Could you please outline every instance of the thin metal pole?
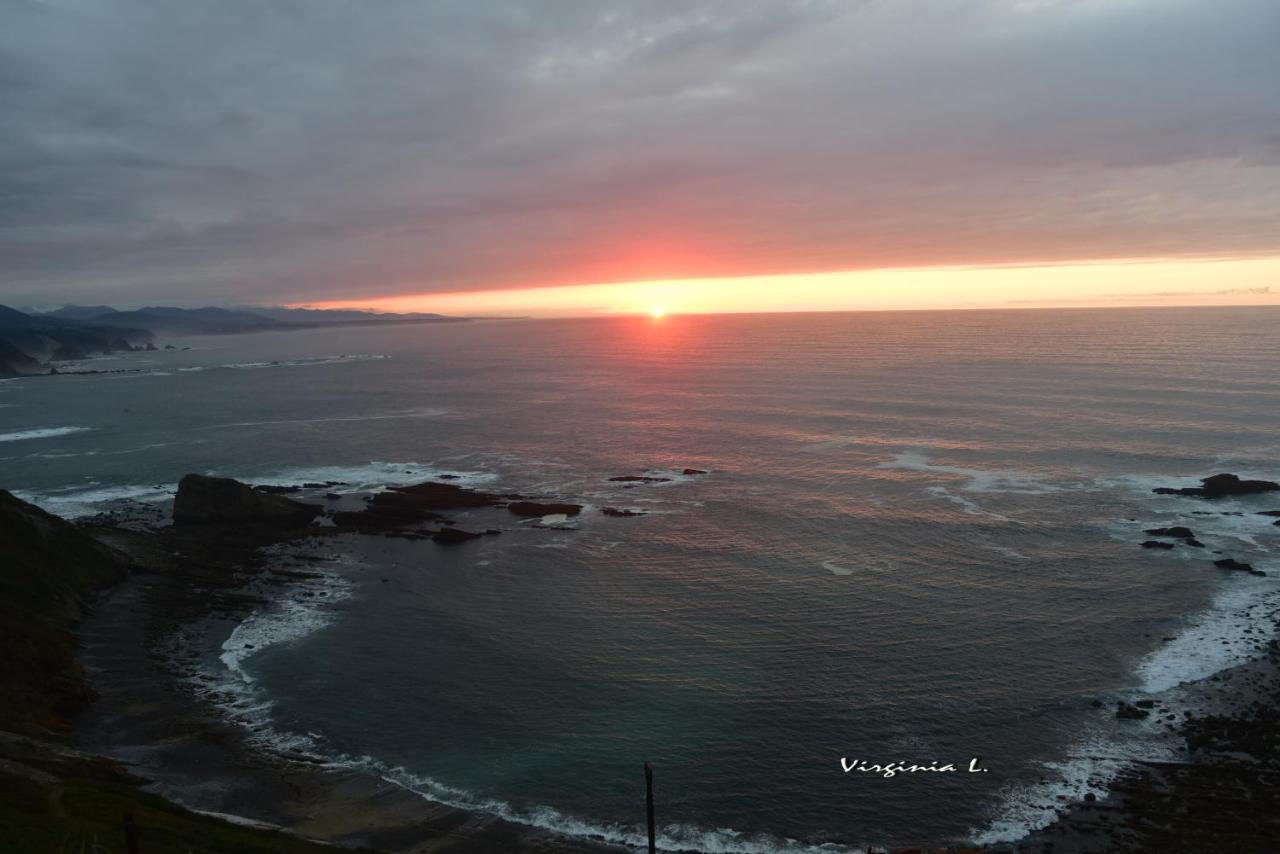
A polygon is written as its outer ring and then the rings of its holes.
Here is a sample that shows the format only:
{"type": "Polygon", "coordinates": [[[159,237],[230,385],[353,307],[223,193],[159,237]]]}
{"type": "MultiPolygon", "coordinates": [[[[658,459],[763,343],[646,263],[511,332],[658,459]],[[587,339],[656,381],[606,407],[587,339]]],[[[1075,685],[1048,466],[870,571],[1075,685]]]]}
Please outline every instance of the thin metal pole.
{"type": "Polygon", "coordinates": [[[648,840],[648,848],[649,854],[655,854],[656,850],[655,820],[654,813],[653,784],[653,773],[649,763],[645,761],[644,765],[646,789],[646,805],[648,840]]]}

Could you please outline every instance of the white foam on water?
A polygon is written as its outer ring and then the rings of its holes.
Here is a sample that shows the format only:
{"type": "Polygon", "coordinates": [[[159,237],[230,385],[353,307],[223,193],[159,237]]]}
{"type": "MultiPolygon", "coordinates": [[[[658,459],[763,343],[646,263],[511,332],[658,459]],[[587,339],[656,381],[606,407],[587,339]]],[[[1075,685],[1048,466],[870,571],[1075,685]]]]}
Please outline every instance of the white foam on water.
{"type": "Polygon", "coordinates": [[[833,574],[839,576],[845,576],[853,574],[855,570],[838,564],[834,561],[829,560],[822,562],[821,566],[833,574]]]}
{"type": "Polygon", "coordinates": [[[492,472],[459,470],[439,467],[429,463],[376,461],[361,465],[304,467],[252,472],[236,471],[229,473],[210,472],[252,483],[286,486],[299,486],[305,483],[321,483],[334,482],[346,485],[335,487],[326,487],[326,491],[342,494],[375,490],[385,487],[411,485],[439,479],[461,486],[468,486],[495,481],[498,476],[492,472]]]}
{"type": "Polygon", "coordinates": [[[231,632],[221,646],[220,668],[211,666],[190,675],[187,680],[197,694],[213,702],[234,722],[246,728],[251,743],[277,751],[308,752],[318,748],[315,735],[279,733],[272,728],[272,702],[253,675],[249,664],[253,657],[272,647],[296,642],[330,625],[335,618],[333,605],[352,597],[354,585],[342,574],[310,568],[317,576],[290,584],[276,591],[271,603],[250,613],[231,632]]]}
{"type": "Polygon", "coordinates": [[[197,814],[212,817],[233,825],[265,830],[289,833],[287,829],[279,825],[268,822],[252,819],[234,814],[198,809],[187,806],[188,810],[197,814]]]}
{"type": "MultiPolygon", "coordinates": [[[[1130,489],[1135,497],[1160,499],[1155,519],[1119,521],[1108,526],[1112,538],[1135,544],[1146,538],[1145,529],[1181,524],[1190,527],[1207,548],[1199,549],[1180,544],[1153,554],[1201,564],[1204,571],[1222,576],[1222,585],[1208,608],[1189,618],[1172,640],[1142,658],[1136,666],[1134,692],[1162,697],[1166,711],[1177,706],[1181,687],[1264,656],[1267,637],[1253,629],[1270,624],[1264,617],[1280,606],[1280,561],[1257,559],[1270,550],[1256,538],[1277,533],[1270,517],[1260,516],[1252,503],[1235,499],[1206,500],[1187,496],[1156,495],[1151,490],[1158,487],[1198,486],[1201,479],[1154,476],[1128,476],[1095,481],[1096,487],[1130,489]],[[1215,553],[1215,546],[1227,548],[1233,543],[1246,543],[1250,548],[1231,555],[1268,574],[1262,577],[1216,568],[1211,562],[1227,555],[1215,553]]],[[[985,829],[971,831],[974,844],[1009,844],[1047,826],[1087,794],[1105,799],[1108,785],[1136,760],[1165,761],[1184,759],[1173,741],[1157,737],[1154,715],[1147,721],[1131,721],[1107,735],[1091,735],[1074,746],[1064,761],[1045,763],[1048,778],[1035,784],[1011,786],[1005,793],[996,818],[985,829]]]]}
{"type": "MultiPolygon", "coordinates": [[[[563,835],[637,849],[646,848],[647,837],[643,827],[589,822],[570,815],[549,806],[518,808],[500,799],[482,796],[400,767],[390,766],[371,757],[344,757],[335,758],[329,763],[331,767],[371,772],[388,782],[433,802],[464,810],[494,815],[514,823],[535,827],[563,835]]],[[[697,851],[712,854],[863,854],[863,850],[835,844],[810,845],[794,840],[747,834],[728,828],[707,828],[675,823],[662,826],[656,836],[657,850],[678,852],[697,851]]]]}
{"type": "Polygon", "coordinates": [[[44,491],[14,491],[15,495],[55,515],[70,519],[94,515],[108,509],[110,504],[127,501],[156,503],[171,499],[176,491],[176,484],[128,485],[105,487],[94,484],[89,486],[79,485],[44,491]]]}
{"type": "Polygon", "coordinates": [[[1026,561],[1032,558],[1011,547],[1004,546],[993,544],[984,544],[983,548],[993,551],[1013,559],[1026,561]]]}
{"type": "MultiPolygon", "coordinates": [[[[1232,576],[1216,597],[1210,609],[1190,619],[1187,626],[1175,635],[1173,640],[1151,653],[1139,663],[1140,691],[1150,694],[1158,693],[1184,683],[1200,681],[1222,671],[1259,657],[1263,654],[1258,648],[1262,637],[1244,630],[1266,624],[1263,617],[1280,603],[1280,579],[1274,577],[1275,567],[1265,578],[1232,571],[1232,576]]],[[[1223,571],[1206,564],[1207,571],[1223,571]]],[[[1261,564],[1255,564],[1256,568],[1266,570],[1261,564]]]]}
{"type": "Polygon", "coordinates": [[[960,506],[968,515],[983,516],[1001,521],[1010,522],[1015,521],[1004,515],[986,510],[972,500],[950,492],[945,486],[927,487],[926,492],[939,498],[960,506]]]}
{"type": "Polygon", "coordinates": [[[61,427],[38,428],[6,433],[0,433],[0,442],[21,441],[51,438],[91,431],[97,428],[74,426],[65,426],[61,427]]]}
{"type": "Polygon", "coordinates": [[[927,455],[917,451],[906,451],[896,455],[893,460],[878,464],[877,469],[899,469],[953,475],[967,478],[967,482],[961,487],[964,491],[975,492],[1036,494],[1044,494],[1062,491],[1063,487],[1050,484],[1035,475],[1015,470],[989,470],[937,465],[931,464],[927,455]]]}
{"type": "Polygon", "coordinates": [[[350,354],[283,360],[231,363],[180,367],[175,370],[184,373],[190,373],[214,370],[233,370],[260,369],[282,367],[298,367],[344,363],[388,360],[391,356],[384,354],[350,354]]]}
{"type": "Polygon", "coordinates": [[[970,842],[981,846],[1014,843],[1032,832],[1049,826],[1071,806],[1092,793],[1100,802],[1108,797],[1110,784],[1136,760],[1169,761],[1180,757],[1173,747],[1142,736],[1149,730],[1144,722],[1134,722],[1135,737],[1128,738],[1100,735],[1085,738],[1070,749],[1066,759],[1042,763],[1045,779],[1029,784],[1014,784],[1005,788],[998,816],[986,828],[970,830],[970,842]]]}
{"type": "Polygon", "coordinates": [[[293,419],[287,419],[229,423],[210,426],[204,429],[221,429],[229,427],[253,427],[292,424],[363,422],[388,420],[433,418],[446,415],[448,411],[440,408],[418,408],[387,413],[374,414],[293,419]]]}
{"type": "MultiPolygon", "coordinates": [[[[205,668],[187,679],[198,694],[214,702],[234,722],[245,728],[250,743],[273,751],[301,755],[332,767],[367,772],[430,801],[469,811],[487,813],[518,823],[573,837],[597,840],[634,847],[646,845],[642,827],[591,823],[566,814],[550,806],[518,808],[500,799],[481,796],[399,767],[390,766],[371,757],[325,756],[322,733],[284,733],[273,728],[272,705],[250,670],[253,657],[275,646],[296,642],[331,624],[335,616],[332,604],[351,597],[354,585],[343,575],[322,571],[319,577],[290,585],[279,592],[277,601],[250,614],[237,625],[222,644],[218,670],[205,668]]],[[[808,845],[795,840],[745,834],[728,828],[704,828],[673,823],[662,828],[656,841],[661,851],[699,850],[708,854],[863,854],[862,850],[833,844],[808,845]]]]}

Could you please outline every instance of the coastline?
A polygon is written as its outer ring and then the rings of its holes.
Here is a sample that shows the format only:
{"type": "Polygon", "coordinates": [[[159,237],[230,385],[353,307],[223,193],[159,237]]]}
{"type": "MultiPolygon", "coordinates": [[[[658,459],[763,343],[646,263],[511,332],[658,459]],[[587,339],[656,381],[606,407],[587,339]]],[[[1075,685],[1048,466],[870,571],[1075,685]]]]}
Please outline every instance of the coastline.
{"type": "Polygon", "coordinates": [[[320,762],[300,751],[277,751],[252,743],[249,732],[191,689],[187,676],[164,644],[176,629],[213,617],[235,622],[269,602],[271,590],[303,573],[276,570],[260,550],[278,544],[307,559],[326,534],[321,530],[227,539],[223,525],[215,528],[164,528],[162,532],[140,533],[120,527],[92,529],[94,534],[131,557],[144,569],[112,590],[94,616],[80,626],[81,655],[98,698],[74,723],[76,747],[128,763],[132,772],[148,780],[147,789],[192,810],[223,819],[259,824],[319,842],[391,852],[606,852],[620,849],[432,802],[369,771],[320,762]]]}
{"type": "MultiPolygon", "coordinates": [[[[301,838],[386,851],[618,851],[623,847],[507,821],[500,817],[435,803],[371,769],[339,766],[297,749],[263,747],[243,723],[230,720],[209,695],[192,690],[190,648],[168,644],[177,630],[215,619],[224,627],[213,645],[227,655],[226,639],[253,613],[298,591],[290,586],[321,577],[327,544],[352,530],[291,526],[280,528],[222,524],[168,526],[166,512],[155,505],[134,505],[135,510],[106,514],[75,526],[128,557],[140,571],[114,587],[95,614],[80,625],[81,656],[100,697],[75,723],[75,746],[122,761],[148,781],[147,790],[208,816],[247,825],[285,830],[301,838]]],[[[1155,694],[1151,725],[1189,742],[1185,756],[1165,761],[1128,757],[1102,794],[1059,805],[1061,817],[1017,840],[989,842],[992,851],[1267,851],[1280,829],[1268,816],[1280,815],[1275,794],[1277,731],[1275,704],[1280,698],[1280,659],[1274,634],[1280,625],[1280,607],[1269,607],[1263,623],[1247,627],[1259,658],[1155,694]]],[[[1141,707],[1141,690],[1124,692],[1141,707]]]]}
{"type": "Polygon", "coordinates": [[[998,850],[1045,854],[1052,852],[1154,851],[1181,852],[1271,852],[1280,838],[1280,689],[1280,613],[1273,609],[1268,616],[1264,656],[1219,672],[1203,680],[1182,686],[1185,709],[1169,729],[1184,742],[1181,757],[1170,761],[1128,760],[1103,797],[1075,802],[1052,824],[998,850]]]}

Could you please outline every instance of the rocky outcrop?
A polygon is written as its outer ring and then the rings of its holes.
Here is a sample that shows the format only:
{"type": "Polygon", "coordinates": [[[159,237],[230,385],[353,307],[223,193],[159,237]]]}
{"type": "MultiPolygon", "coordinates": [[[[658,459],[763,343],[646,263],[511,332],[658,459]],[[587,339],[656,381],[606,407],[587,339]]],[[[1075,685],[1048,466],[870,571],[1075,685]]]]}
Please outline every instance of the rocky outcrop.
{"type": "Polygon", "coordinates": [[[1195,538],[1195,533],[1190,529],[1184,526],[1173,526],[1169,527],[1157,528],[1144,530],[1148,536],[1185,539],[1190,538],[1195,538]]]}
{"type": "Polygon", "coordinates": [[[432,533],[431,538],[433,542],[443,545],[454,545],[480,538],[484,535],[480,533],[471,532],[451,527],[444,527],[439,530],[432,533]]]}
{"type": "Polygon", "coordinates": [[[1265,577],[1266,573],[1256,569],[1250,564],[1244,563],[1231,558],[1214,560],[1214,565],[1219,568],[1228,570],[1244,572],[1254,576],[1265,577]]]}
{"type": "Polygon", "coordinates": [[[668,482],[672,479],[666,477],[629,475],[627,476],[617,476],[607,479],[611,482],[630,483],[655,483],[668,482]]]}
{"type": "Polygon", "coordinates": [[[692,468],[686,468],[682,470],[682,474],[688,476],[704,475],[709,473],[705,470],[703,470],[692,468]]]}
{"type": "Polygon", "coordinates": [[[605,507],[600,511],[603,515],[611,517],[635,517],[648,515],[647,512],[622,508],[605,507]]]}
{"type": "Polygon", "coordinates": [[[174,504],[173,519],[176,524],[231,523],[283,527],[304,526],[321,513],[320,508],[256,489],[232,479],[189,474],[180,481],[174,504]]]}
{"type": "Polygon", "coordinates": [[[1223,473],[1202,479],[1202,487],[1170,488],[1163,487],[1152,490],[1157,494],[1191,496],[1211,499],[1258,494],[1269,492],[1280,491],[1280,483],[1262,480],[1243,480],[1234,474],[1223,473]]]}
{"type": "Polygon", "coordinates": [[[30,733],[46,733],[63,729],[66,718],[93,697],[75,660],[75,644],[69,628],[81,617],[84,604],[96,589],[110,585],[128,575],[130,563],[124,556],[94,539],[75,526],[0,489],[0,687],[0,729],[30,733]]]}
{"type": "Polygon", "coordinates": [[[514,515],[529,517],[540,517],[550,515],[576,516],[582,511],[582,505],[570,503],[515,501],[508,505],[507,510],[514,515]]]}
{"type": "Polygon", "coordinates": [[[1170,550],[1175,547],[1173,543],[1171,543],[1155,540],[1148,540],[1141,543],[1142,547],[1147,549],[1170,550]]]}
{"type": "MultiPolygon", "coordinates": [[[[442,511],[499,507],[514,497],[473,490],[451,484],[429,481],[414,485],[393,487],[368,497],[365,509],[358,511],[345,511],[334,513],[332,519],[338,527],[386,534],[404,530],[423,523],[448,521],[442,511]]],[[[453,535],[446,534],[436,542],[442,542],[453,535]]]]}
{"type": "Polygon", "coordinates": [[[1139,720],[1146,719],[1150,714],[1149,708],[1141,708],[1137,705],[1127,703],[1123,701],[1117,701],[1115,717],[1122,720],[1139,720]]]}

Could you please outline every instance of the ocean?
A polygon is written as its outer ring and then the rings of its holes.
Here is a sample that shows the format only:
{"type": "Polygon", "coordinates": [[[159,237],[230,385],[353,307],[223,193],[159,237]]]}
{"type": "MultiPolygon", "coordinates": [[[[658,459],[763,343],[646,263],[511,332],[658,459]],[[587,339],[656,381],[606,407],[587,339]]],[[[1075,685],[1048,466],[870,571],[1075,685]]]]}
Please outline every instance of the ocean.
{"type": "Polygon", "coordinates": [[[1007,841],[1047,822],[1071,797],[1098,794],[1126,758],[1175,756],[1161,719],[1117,721],[1114,703],[1152,697],[1175,709],[1180,686],[1261,653],[1249,621],[1280,597],[1280,529],[1258,511],[1280,509],[1280,497],[1205,501],[1151,493],[1220,472],[1280,480],[1280,308],[1129,309],[630,317],[371,327],[196,338],[172,343],[192,348],[95,359],[78,367],[129,372],[0,381],[0,485],[61,515],[86,516],[128,500],[160,502],[193,470],[276,485],[340,480],[339,495],[448,475],[486,490],[561,497],[588,505],[581,517],[546,529],[508,517],[502,534],[456,546],[351,534],[322,541],[324,577],[279,590],[276,602],[227,627],[190,679],[263,743],[365,768],[430,798],[572,833],[638,843],[644,830],[642,762],[653,763],[661,846],[711,851],[856,850],[865,846],[1007,841]],[[1144,528],[1188,524],[1206,548],[1143,549],[1144,528]],[[956,764],[958,771],[884,774],[845,771],[840,762],[956,764]],[[1265,578],[1214,568],[1220,556],[1252,563],[1265,578]],[[624,519],[604,515],[604,506],[645,513],[624,519]]]}

